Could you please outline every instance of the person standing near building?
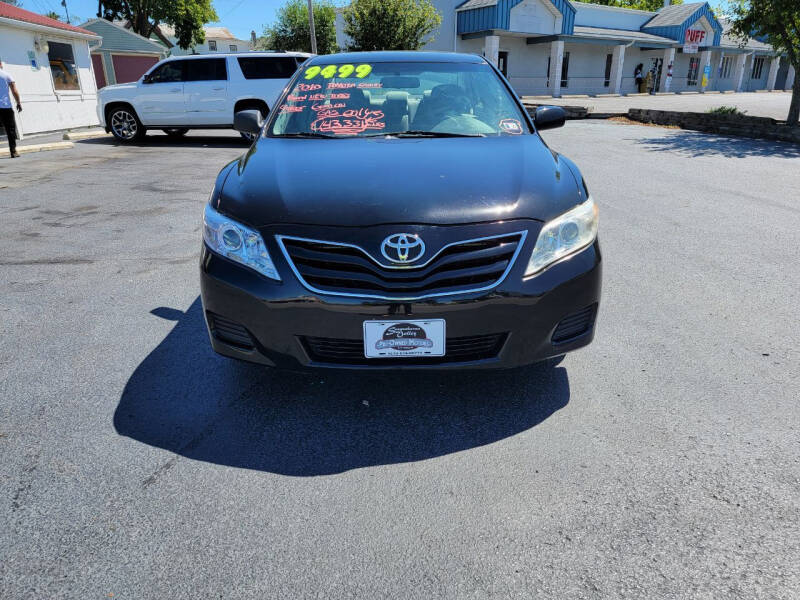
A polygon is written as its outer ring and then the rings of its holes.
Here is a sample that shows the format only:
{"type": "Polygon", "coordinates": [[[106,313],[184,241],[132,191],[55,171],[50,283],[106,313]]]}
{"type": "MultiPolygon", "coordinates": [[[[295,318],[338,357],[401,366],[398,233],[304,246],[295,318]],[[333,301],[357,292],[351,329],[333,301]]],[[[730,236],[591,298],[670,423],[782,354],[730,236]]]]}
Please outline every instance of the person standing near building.
{"type": "Polygon", "coordinates": [[[13,94],[16,104],[17,111],[22,112],[22,107],[20,97],[14,80],[10,74],[3,69],[2,59],[0,59],[0,123],[3,127],[8,138],[10,154],[12,158],[19,157],[16,147],[17,133],[15,123],[15,115],[12,107],[11,96],[13,94]]]}
{"type": "Polygon", "coordinates": [[[634,76],[637,92],[641,93],[645,92],[643,84],[644,82],[643,71],[643,64],[639,63],[635,70],[634,76]]]}

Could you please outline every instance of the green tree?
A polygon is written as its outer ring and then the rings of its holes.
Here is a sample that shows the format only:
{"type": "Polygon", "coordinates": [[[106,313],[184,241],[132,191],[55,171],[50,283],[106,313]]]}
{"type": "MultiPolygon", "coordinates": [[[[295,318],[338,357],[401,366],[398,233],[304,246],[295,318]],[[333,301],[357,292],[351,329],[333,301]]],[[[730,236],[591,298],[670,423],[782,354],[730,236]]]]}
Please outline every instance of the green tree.
{"type": "Polygon", "coordinates": [[[745,43],[748,37],[766,38],[767,43],[771,44],[779,53],[785,53],[796,74],[792,90],[792,96],[786,124],[797,126],[800,119],[800,2],[796,0],[734,0],[729,8],[731,15],[731,32],[745,43]]]}
{"type": "Polygon", "coordinates": [[[352,39],[348,49],[361,51],[380,50],[419,50],[433,38],[427,38],[441,25],[441,16],[429,0],[352,0],[351,4],[344,9],[345,34],[352,39]]]}
{"type": "Polygon", "coordinates": [[[97,16],[111,21],[121,19],[129,21],[134,32],[148,38],[159,24],[167,24],[174,28],[178,46],[185,50],[195,45],[202,44],[205,40],[203,26],[207,23],[217,21],[218,17],[210,0],[98,0],[98,9],[97,16]]]}
{"type": "MultiPolygon", "coordinates": [[[[307,0],[290,0],[278,10],[277,22],[273,26],[265,28],[263,37],[259,41],[258,46],[278,50],[311,52],[308,6],[307,0]]],[[[326,0],[314,0],[313,5],[315,30],[317,41],[317,53],[322,54],[329,54],[337,51],[335,24],[336,10],[333,4],[326,0]]]]}
{"type": "MultiPolygon", "coordinates": [[[[575,0],[581,2],[590,2],[594,4],[627,8],[650,11],[656,11],[663,8],[664,4],[663,0],[575,0]]],[[[671,4],[674,5],[683,4],[683,0],[671,0],[671,4]]]]}
{"type": "Polygon", "coordinates": [[[56,12],[52,11],[50,11],[46,13],[45,12],[44,16],[56,20],[61,20],[61,16],[56,12]]]}

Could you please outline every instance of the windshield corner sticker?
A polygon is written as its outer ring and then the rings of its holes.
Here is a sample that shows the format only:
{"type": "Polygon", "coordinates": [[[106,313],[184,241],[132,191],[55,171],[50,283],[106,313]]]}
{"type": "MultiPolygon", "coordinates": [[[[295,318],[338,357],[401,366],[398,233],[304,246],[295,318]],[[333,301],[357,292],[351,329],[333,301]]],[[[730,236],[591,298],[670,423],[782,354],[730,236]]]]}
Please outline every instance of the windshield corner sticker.
{"type": "Polygon", "coordinates": [[[382,338],[375,342],[375,346],[376,350],[391,349],[402,351],[411,351],[423,348],[432,348],[434,344],[433,340],[427,338],[425,330],[421,327],[412,323],[400,323],[389,326],[383,333],[382,338]]]}
{"type": "Polygon", "coordinates": [[[520,121],[515,119],[504,119],[500,121],[499,125],[502,130],[507,133],[515,135],[519,135],[522,134],[522,125],[520,121]]]}

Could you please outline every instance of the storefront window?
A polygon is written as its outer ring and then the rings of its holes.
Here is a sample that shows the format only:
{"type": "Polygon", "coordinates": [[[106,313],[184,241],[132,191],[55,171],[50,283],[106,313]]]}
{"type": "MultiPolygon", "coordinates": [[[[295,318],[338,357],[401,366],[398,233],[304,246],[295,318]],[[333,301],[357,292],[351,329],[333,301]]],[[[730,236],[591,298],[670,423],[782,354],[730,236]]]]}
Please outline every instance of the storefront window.
{"type": "Polygon", "coordinates": [[[763,73],[763,69],[765,62],[765,58],[760,57],[754,59],[753,63],[753,67],[752,71],[751,78],[756,80],[761,79],[763,73]]]}
{"type": "Polygon", "coordinates": [[[687,77],[687,86],[696,86],[698,82],[698,77],[700,60],[696,56],[690,59],[689,69],[687,77]]]}
{"type": "Polygon", "coordinates": [[[724,57],[721,64],[720,73],[720,79],[727,79],[731,77],[732,57],[724,57]]]}
{"type": "Polygon", "coordinates": [[[55,91],[80,91],[78,72],[74,59],[73,49],[70,44],[52,41],[48,41],[49,50],[48,58],[55,91]]]}

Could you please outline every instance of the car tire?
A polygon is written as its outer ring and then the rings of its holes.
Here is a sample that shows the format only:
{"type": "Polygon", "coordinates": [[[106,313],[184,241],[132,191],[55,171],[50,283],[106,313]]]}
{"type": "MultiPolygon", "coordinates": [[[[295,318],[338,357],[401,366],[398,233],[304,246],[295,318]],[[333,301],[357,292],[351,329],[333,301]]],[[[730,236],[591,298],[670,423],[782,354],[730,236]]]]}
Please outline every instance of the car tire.
{"type": "Polygon", "coordinates": [[[188,128],[169,128],[161,130],[168,136],[173,139],[179,139],[185,136],[188,132],[188,128]]]}
{"type": "Polygon", "coordinates": [[[118,140],[124,143],[129,143],[140,140],[144,137],[146,130],[133,109],[127,106],[119,106],[108,111],[107,118],[108,125],[112,134],[118,140]]]}

